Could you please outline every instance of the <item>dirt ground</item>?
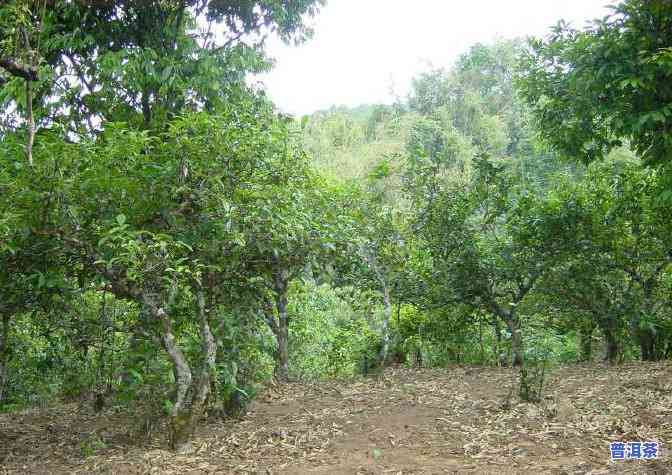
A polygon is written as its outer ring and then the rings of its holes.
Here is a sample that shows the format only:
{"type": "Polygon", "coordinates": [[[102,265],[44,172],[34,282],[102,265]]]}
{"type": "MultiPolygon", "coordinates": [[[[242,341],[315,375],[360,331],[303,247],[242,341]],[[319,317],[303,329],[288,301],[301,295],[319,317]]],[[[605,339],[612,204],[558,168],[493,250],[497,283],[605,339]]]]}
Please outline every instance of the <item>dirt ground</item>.
{"type": "Polygon", "coordinates": [[[0,415],[0,473],[41,474],[198,474],[221,473],[301,474],[392,474],[497,473],[606,474],[611,473],[672,474],[672,365],[668,363],[634,363],[613,367],[598,365],[555,368],[546,384],[545,399],[541,404],[503,403],[512,384],[512,375],[509,369],[467,367],[427,370],[391,368],[378,377],[307,385],[299,383],[270,387],[241,420],[212,421],[200,429],[191,455],[176,455],[165,449],[165,430],[144,446],[131,443],[127,434],[128,420],[111,409],[100,415],[74,404],[0,415]],[[656,441],[663,443],[659,460],[610,462],[609,441],[656,441]]]}

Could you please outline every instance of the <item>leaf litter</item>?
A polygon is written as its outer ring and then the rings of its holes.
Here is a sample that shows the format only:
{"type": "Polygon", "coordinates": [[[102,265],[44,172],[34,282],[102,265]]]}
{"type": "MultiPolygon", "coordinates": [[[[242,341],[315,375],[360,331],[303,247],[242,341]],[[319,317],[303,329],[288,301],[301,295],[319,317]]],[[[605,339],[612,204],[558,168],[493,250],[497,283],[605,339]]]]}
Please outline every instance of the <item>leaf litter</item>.
{"type": "Polygon", "coordinates": [[[126,430],[133,422],[129,415],[113,408],[96,415],[87,407],[72,403],[0,415],[0,474],[46,474],[128,474],[293,473],[412,474],[473,473],[550,473],[555,474],[672,473],[672,368],[669,363],[634,363],[617,366],[581,365],[558,367],[549,377],[543,402],[536,404],[506,401],[513,379],[509,368],[452,367],[447,369],[411,369],[394,366],[376,377],[306,384],[271,385],[240,420],[213,419],[204,423],[196,436],[191,455],[177,455],[166,449],[165,430],[160,430],[144,445],[132,441],[126,430]],[[662,443],[661,456],[657,461],[610,462],[609,442],[616,441],[643,441],[654,440],[662,443]]]}

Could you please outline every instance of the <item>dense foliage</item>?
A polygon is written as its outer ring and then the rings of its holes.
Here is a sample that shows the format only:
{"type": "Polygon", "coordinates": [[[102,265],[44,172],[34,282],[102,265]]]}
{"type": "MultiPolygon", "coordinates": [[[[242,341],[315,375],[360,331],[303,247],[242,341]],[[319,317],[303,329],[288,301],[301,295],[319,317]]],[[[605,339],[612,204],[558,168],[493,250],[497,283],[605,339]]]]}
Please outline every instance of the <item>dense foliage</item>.
{"type": "Polygon", "coordinates": [[[455,363],[520,366],[520,396],[538,400],[547,365],[602,358],[613,363],[626,359],[658,360],[672,357],[672,223],[669,218],[670,18],[668,2],[626,0],[612,14],[581,32],[560,24],[548,39],[473,45],[449,70],[431,70],[415,78],[410,96],[394,104],[331,109],[295,120],[279,114],[262,92],[247,85],[246,76],[269,68],[262,41],[270,33],[299,43],[310,36],[309,20],[323,3],[315,0],[226,2],[210,0],[130,2],[65,2],[11,0],[0,7],[0,227],[0,406],[4,411],[65,398],[91,402],[97,411],[111,404],[138,414],[135,434],[147,434],[163,416],[169,420],[171,447],[184,452],[197,425],[205,416],[237,416],[268,381],[366,375],[392,363],[439,366],[455,363]]]}

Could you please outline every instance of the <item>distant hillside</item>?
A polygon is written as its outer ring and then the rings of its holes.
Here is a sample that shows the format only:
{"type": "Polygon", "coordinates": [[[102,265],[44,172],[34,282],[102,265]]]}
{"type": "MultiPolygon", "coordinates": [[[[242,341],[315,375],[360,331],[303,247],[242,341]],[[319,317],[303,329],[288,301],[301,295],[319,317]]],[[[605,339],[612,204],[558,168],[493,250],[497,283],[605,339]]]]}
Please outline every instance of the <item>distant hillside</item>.
{"type": "Polygon", "coordinates": [[[318,112],[302,117],[299,123],[305,149],[313,159],[316,167],[322,172],[337,178],[344,179],[364,177],[382,160],[391,159],[403,151],[407,138],[408,131],[412,122],[413,114],[405,113],[400,107],[380,104],[365,104],[352,108],[341,106],[318,112]]]}

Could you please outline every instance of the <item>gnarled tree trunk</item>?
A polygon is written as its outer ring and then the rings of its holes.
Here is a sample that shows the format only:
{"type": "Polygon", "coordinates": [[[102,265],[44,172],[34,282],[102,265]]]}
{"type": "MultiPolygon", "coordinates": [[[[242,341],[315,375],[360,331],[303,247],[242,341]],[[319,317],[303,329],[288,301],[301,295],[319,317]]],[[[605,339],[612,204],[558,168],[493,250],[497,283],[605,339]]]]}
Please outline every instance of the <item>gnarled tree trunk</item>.
{"type": "Polygon", "coordinates": [[[505,322],[511,334],[512,366],[520,366],[523,364],[524,356],[521,322],[517,314],[517,305],[524,297],[531,287],[530,284],[517,293],[512,303],[507,308],[501,307],[494,298],[489,301],[489,306],[492,313],[505,322]]]}
{"type": "Polygon", "coordinates": [[[210,325],[209,314],[211,310],[207,307],[203,292],[197,292],[197,299],[199,314],[199,321],[201,344],[201,354],[203,361],[199,374],[193,381],[190,388],[191,396],[190,404],[173,411],[171,425],[171,447],[179,453],[189,452],[191,448],[191,440],[199,421],[205,413],[209,394],[215,377],[215,369],[217,344],[210,325]]]}
{"type": "Polygon", "coordinates": [[[170,413],[170,432],[169,437],[171,448],[179,453],[186,453],[191,451],[191,440],[197,425],[205,412],[208,397],[215,372],[215,361],[217,344],[209,323],[209,313],[203,292],[197,292],[197,298],[201,344],[202,367],[195,377],[186,356],[177,343],[171,318],[166,312],[163,306],[154,304],[149,298],[147,301],[151,314],[161,325],[161,341],[171,360],[176,378],[176,393],[170,413]]]}

